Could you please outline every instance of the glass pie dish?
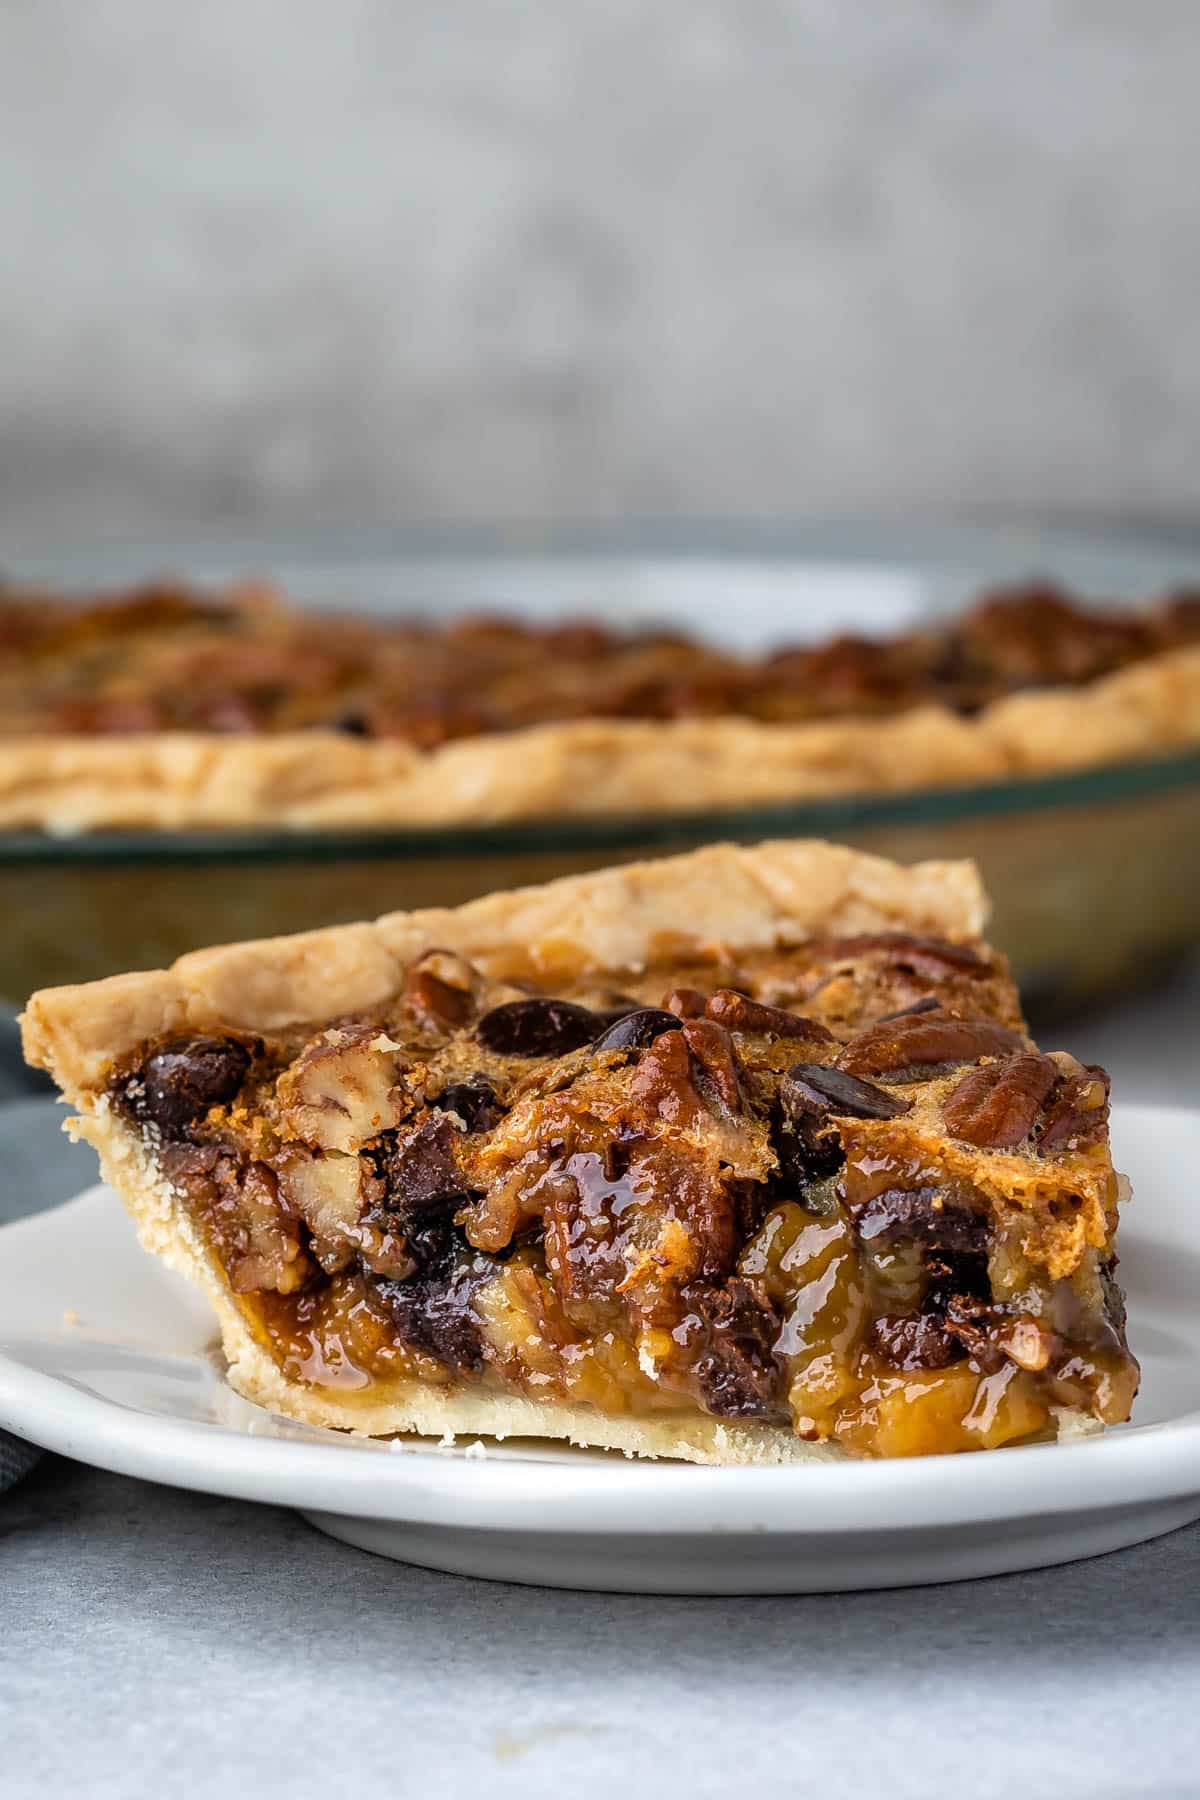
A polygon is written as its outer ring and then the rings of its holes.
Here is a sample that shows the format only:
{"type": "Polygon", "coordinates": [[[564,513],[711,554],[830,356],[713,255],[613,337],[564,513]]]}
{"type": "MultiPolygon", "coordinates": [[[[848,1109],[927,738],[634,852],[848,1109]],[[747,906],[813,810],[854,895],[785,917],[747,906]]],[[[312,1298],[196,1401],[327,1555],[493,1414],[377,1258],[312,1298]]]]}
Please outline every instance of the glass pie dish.
{"type": "MultiPolygon", "coordinates": [[[[678,810],[405,830],[108,831],[61,838],[33,831],[0,833],[0,878],[7,928],[0,942],[0,999],[18,1006],[34,988],[135,968],[160,967],[199,944],[269,935],[444,903],[613,863],[673,853],[710,841],[823,836],[901,860],[973,856],[994,899],[990,939],[1007,953],[1035,1015],[1144,980],[1200,940],[1200,751],[980,785],[937,787],[715,811],[678,810]]],[[[958,607],[979,586],[1041,575],[1124,600],[1195,579],[1200,559],[1187,544],[994,529],[909,530],[811,530],[770,540],[562,539],[414,539],[370,533],[110,544],[101,551],[10,546],[6,559],[11,576],[76,589],[114,586],[167,570],[202,583],[266,573],[301,602],[408,613],[495,610],[542,619],[590,615],[611,623],[667,622],[743,649],[846,629],[883,634],[958,607]]]]}

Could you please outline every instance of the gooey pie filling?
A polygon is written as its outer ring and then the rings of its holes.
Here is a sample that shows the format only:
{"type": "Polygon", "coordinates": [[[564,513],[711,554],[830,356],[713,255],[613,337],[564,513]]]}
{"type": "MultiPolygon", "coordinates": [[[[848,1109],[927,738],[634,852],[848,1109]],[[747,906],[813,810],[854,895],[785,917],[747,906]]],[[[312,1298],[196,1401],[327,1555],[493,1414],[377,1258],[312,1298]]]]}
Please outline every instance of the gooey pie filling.
{"type": "Polygon", "coordinates": [[[667,962],[554,992],[491,978],[452,952],[427,951],[384,1012],[262,1035],[197,1035],[148,1044],[112,1073],[110,1103],[139,1128],[260,1344],[290,1379],[370,1402],[415,1379],[452,1388],[468,1385],[643,1417],[695,1413],[774,1426],[876,1456],[990,1447],[1049,1434],[1064,1407],[1112,1424],[1127,1417],[1137,1384],[1113,1257],[1118,1191],[1107,1148],[1108,1082],[1104,1071],[1032,1045],[1001,959],[984,947],[885,933],[738,958],[667,962]]]}

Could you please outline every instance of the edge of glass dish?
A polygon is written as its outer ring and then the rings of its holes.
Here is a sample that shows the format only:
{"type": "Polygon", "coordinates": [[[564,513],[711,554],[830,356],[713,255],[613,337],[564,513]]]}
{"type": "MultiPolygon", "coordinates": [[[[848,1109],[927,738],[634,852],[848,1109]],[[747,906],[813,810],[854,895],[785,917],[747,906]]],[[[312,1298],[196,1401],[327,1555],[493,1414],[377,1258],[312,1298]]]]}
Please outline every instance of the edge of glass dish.
{"type": "Polygon", "coordinates": [[[876,826],[916,825],[1053,810],[1128,799],[1200,785],[1200,749],[1164,757],[977,785],[839,796],[743,808],[530,819],[481,825],[338,830],[233,828],[187,832],[118,830],[61,835],[32,831],[0,832],[0,866],[59,864],[75,865],[163,864],[216,861],[234,863],[433,858],[661,847],[672,843],[827,835],[876,826]]]}

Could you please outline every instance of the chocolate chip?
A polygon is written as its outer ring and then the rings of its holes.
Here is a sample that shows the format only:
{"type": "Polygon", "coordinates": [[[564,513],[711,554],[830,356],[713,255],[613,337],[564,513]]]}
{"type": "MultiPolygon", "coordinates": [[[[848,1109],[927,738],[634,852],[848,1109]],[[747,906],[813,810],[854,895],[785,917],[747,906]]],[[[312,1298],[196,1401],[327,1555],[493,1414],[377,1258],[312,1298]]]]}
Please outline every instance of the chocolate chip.
{"type": "Polygon", "coordinates": [[[764,1290],[754,1281],[735,1275],[722,1284],[694,1282],[682,1294],[691,1319],[704,1334],[704,1345],[692,1366],[703,1403],[711,1413],[726,1417],[761,1417],[773,1413],[779,1406],[780,1369],[774,1354],[782,1321],[764,1290]]]}
{"type": "Polygon", "coordinates": [[[842,1144],[833,1116],[884,1119],[897,1117],[910,1109],[908,1103],[867,1082],[848,1077],[836,1068],[818,1064],[794,1063],[780,1080],[772,1124],[771,1142],[779,1162],[781,1176],[788,1187],[802,1189],[835,1173],[845,1160],[842,1144]]]}
{"type": "Polygon", "coordinates": [[[343,734],[363,738],[370,737],[372,734],[369,722],[365,714],[358,712],[351,712],[342,715],[334,720],[331,728],[343,734]]]}
{"type": "Polygon", "coordinates": [[[505,1110],[491,1084],[482,1075],[475,1075],[470,1081],[451,1084],[444,1089],[432,1103],[443,1112],[453,1113],[461,1119],[469,1132],[491,1130],[504,1115],[505,1110]]]}
{"type": "Polygon", "coordinates": [[[444,1259],[404,1281],[377,1279],[374,1285],[404,1341],[460,1372],[478,1373],[484,1366],[484,1347],[478,1318],[471,1303],[476,1292],[496,1270],[481,1258],[473,1262],[447,1267],[444,1259]]]}
{"type": "Polygon", "coordinates": [[[790,1110],[780,1094],[771,1114],[770,1142],[778,1161],[781,1179],[788,1194],[801,1192],[812,1183],[820,1181],[835,1173],[845,1160],[839,1135],[826,1115],[815,1111],[790,1110]]]}
{"type": "Polygon", "coordinates": [[[140,1067],[116,1087],[118,1101],[137,1121],[155,1125],[165,1137],[179,1137],[200,1121],[212,1106],[231,1103],[240,1090],[251,1064],[251,1054],[245,1046],[231,1039],[196,1036],[171,1040],[159,1046],[140,1067]]]}
{"type": "Polygon", "coordinates": [[[557,1057],[582,1047],[593,1040],[597,1033],[598,1016],[588,1008],[571,1002],[543,997],[533,997],[502,1004],[484,1015],[475,1027],[476,1037],[488,1049],[503,1055],[557,1057]]]}
{"type": "MultiPolygon", "coordinates": [[[[986,1249],[987,1235],[985,1222],[968,1208],[947,1200],[940,1188],[929,1185],[910,1190],[891,1188],[882,1190],[854,1209],[854,1221],[859,1237],[869,1243],[897,1236],[918,1240],[930,1250],[935,1250],[946,1259],[981,1256],[986,1249]]],[[[965,1275],[959,1285],[967,1284],[965,1275]]]]}
{"type": "Polygon", "coordinates": [[[681,1029],[682,1020],[672,1012],[660,1008],[646,1007],[622,1015],[596,1038],[592,1046],[595,1051],[644,1047],[663,1032],[681,1029]]]}
{"type": "Polygon", "coordinates": [[[411,1219],[462,1195],[463,1183],[453,1153],[456,1132],[452,1122],[443,1112],[429,1116],[414,1132],[402,1138],[395,1138],[379,1156],[379,1168],[386,1184],[385,1209],[406,1229],[411,1219]]]}
{"type": "Polygon", "coordinates": [[[849,1075],[834,1067],[808,1063],[797,1063],[790,1068],[780,1082],[779,1095],[786,1115],[793,1119],[801,1115],[832,1113],[863,1119],[891,1119],[910,1111],[910,1102],[894,1095],[870,1082],[849,1075]]]}

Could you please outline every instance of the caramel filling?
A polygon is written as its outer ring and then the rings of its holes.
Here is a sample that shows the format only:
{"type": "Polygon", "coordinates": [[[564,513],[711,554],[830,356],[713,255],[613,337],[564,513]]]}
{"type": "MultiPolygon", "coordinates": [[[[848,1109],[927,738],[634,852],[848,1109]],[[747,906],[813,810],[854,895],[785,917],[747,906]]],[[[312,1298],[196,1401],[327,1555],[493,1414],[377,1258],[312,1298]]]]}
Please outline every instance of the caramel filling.
{"type": "Polygon", "coordinates": [[[258,1041],[191,1038],[151,1047],[113,1080],[114,1103],[152,1133],[164,1170],[205,1240],[253,1334],[289,1380],[334,1392],[345,1405],[377,1403],[415,1381],[450,1388],[472,1386],[640,1417],[706,1412],[885,1457],[988,1448],[1051,1434],[1063,1408],[1110,1423],[1126,1418],[1138,1383],[1112,1267],[1118,1185],[1107,1156],[1107,1078],[1031,1047],[1001,965],[982,949],[881,934],[766,956],[623,973],[615,987],[558,997],[487,981],[459,958],[433,951],[410,970],[394,1012],[258,1041]]]}

